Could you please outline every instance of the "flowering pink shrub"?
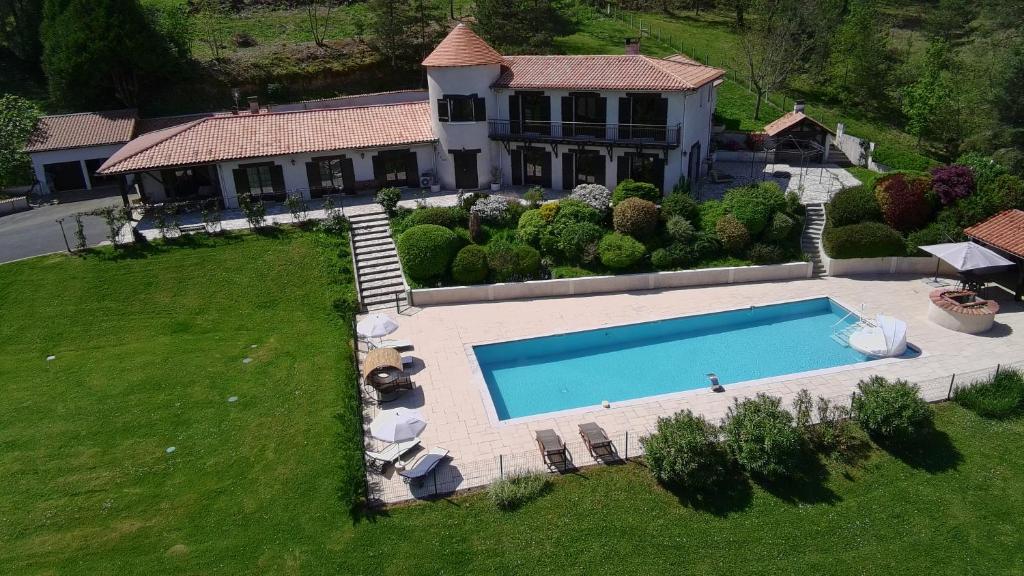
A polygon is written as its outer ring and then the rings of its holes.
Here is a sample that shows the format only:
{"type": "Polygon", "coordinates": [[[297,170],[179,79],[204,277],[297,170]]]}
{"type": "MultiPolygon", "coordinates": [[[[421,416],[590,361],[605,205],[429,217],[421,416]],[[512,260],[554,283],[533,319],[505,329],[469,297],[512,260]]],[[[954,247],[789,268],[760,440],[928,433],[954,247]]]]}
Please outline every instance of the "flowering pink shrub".
{"type": "Polygon", "coordinates": [[[964,165],[937,166],[931,170],[933,189],[943,205],[949,205],[961,198],[967,197],[974,189],[974,180],[973,173],[969,167],[964,165]]]}
{"type": "Polygon", "coordinates": [[[922,228],[928,223],[931,217],[932,210],[926,195],[930,185],[930,180],[925,177],[908,178],[903,174],[898,173],[881,179],[877,182],[875,193],[885,221],[891,227],[902,232],[908,232],[922,228]]]}

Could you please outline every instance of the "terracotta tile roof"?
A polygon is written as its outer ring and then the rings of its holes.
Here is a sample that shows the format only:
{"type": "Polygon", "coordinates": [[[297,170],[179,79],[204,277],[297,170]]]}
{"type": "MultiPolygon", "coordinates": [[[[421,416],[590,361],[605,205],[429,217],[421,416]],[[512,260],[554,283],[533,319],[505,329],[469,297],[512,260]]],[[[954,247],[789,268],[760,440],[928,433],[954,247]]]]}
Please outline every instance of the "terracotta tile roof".
{"type": "Polygon", "coordinates": [[[1017,209],[1002,212],[980,223],[965,229],[964,232],[969,238],[974,239],[1018,257],[1024,258],[1024,211],[1017,209]]]}
{"type": "Polygon", "coordinates": [[[696,89],[723,76],[726,71],[697,63],[681,55],[661,59],[638,55],[596,55],[590,56],[505,56],[505,64],[494,87],[520,89],[554,88],[606,90],[683,91],[696,89]]]}
{"type": "Polygon", "coordinates": [[[431,67],[447,67],[470,66],[503,63],[503,56],[493,48],[464,24],[460,23],[456,26],[451,31],[423,61],[421,65],[431,67]]]}
{"type": "Polygon", "coordinates": [[[770,136],[774,136],[796,125],[802,121],[806,120],[811,122],[830,132],[831,130],[802,112],[791,111],[785,114],[781,117],[766,125],[763,132],[770,136]]]}
{"type": "Polygon", "coordinates": [[[203,164],[224,161],[336,150],[366,148],[430,142],[437,140],[431,129],[429,105],[426,101],[412,103],[249,115],[221,115],[209,117],[144,135],[127,144],[99,168],[98,173],[113,174],[143,171],[176,166],[203,164]]]}
{"type": "Polygon", "coordinates": [[[217,115],[231,114],[229,113],[214,113],[201,113],[185,115],[148,118],[143,118],[139,119],[136,125],[136,136],[138,136],[152,132],[192,122],[197,120],[217,115]]]}
{"type": "Polygon", "coordinates": [[[49,116],[42,117],[24,149],[28,152],[37,152],[126,143],[132,138],[138,113],[133,109],[120,110],[49,116]]]}

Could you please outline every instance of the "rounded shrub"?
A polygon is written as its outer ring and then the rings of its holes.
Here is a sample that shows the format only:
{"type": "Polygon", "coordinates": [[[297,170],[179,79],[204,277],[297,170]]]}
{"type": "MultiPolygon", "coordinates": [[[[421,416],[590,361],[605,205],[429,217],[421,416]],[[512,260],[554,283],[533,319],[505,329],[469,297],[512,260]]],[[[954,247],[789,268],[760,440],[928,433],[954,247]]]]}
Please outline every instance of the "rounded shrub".
{"type": "Polygon", "coordinates": [[[754,185],[744,186],[727,190],[722,201],[726,211],[734,215],[752,235],[758,235],[767,227],[773,214],[786,208],[786,196],[776,182],[763,182],[754,185]]]}
{"type": "Polygon", "coordinates": [[[928,223],[932,214],[932,206],[927,196],[930,189],[930,180],[925,177],[909,177],[903,174],[897,173],[879,179],[876,185],[875,194],[883,216],[884,222],[893,228],[901,232],[908,232],[922,227],[928,223]]]}
{"type": "Polygon", "coordinates": [[[718,238],[721,242],[723,248],[728,252],[734,254],[739,254],[750,243],[751,237],[750,233],[744,225],[732,214],[727,214],[718,220],[715,231],[718,238]]]}
{"type": "Polygon", "coordinates": [[[945,222],[936,221],[931,223],[923,229],[908,234],[906,241],[906,250],[908,255],[914,255],[920,246],[936,244],[957,241],[963,232],[957,226],[951,227],[945,222]]]}
{"type": "Polygon", "coordinates": [[[696,229],[689,220],[682,216],[672,216],[666,223],[666,231],[669,237],[677,242],[688,243],[692,241],[696,234],[696,229]]]}
{"type": "Polygon", "coordinates": [[[545,220],[539,209],[525,211],[521,216],[518,223],[516,236],[519,242],[535,246],[539,246],[542,235],[549,226],[549,222],[545,220]]]}
{"type": "Polygon", "coordinates": [[[542,237],[541,244],[543,249],[549,253],[554,252],[559,253],[571,263],[590,262],[596,253],[596,246],[606,231],[596,224],[589,222],[575,222],[571,221],[558,226],[548,234],[542,237]]]}
{"type": "Polygon", "coordinates": [[[394,187],[388,187],[379,190],[375,197],[376,202],[381,205],[385,212],[390,215],[394,214],[401,198],[401,189],[394,187]]]}
{"type": "Polygon", "coordinates": [[[485,222],[499,222],[507,218],[511,205],[514,201],[502,196],[489,196],[477,200],[470,209],[471,213],[478,215],[481,220],[485,222]]]}
{"type": "Polygon", "coordinates": [[[799,459],[801,448],[801,434],[794,424],[792,415],[781,407],[781,399],[760,393],[755,398],[737,399],[727,412],[723,428],[727,446],[740,465],[751,474],[770,479],[785,476],[799,459]]]}
{"type": "Polygon", "coordinates": [[[695,237],[693,244],[693,258],[697,261],[711,259],[719,257],[722,252],[722,246],[720,240],[713,233],[703,232],[698,232],[695,237]]]}
{"type": "Polygon", "coordinates": [[[478,284],[486,281],[488,274],[487,252],[482,246],[471,244],[462,248],[456,255],[451,265],[452,279],[461,284],[478,284]]]}
{"type": "Polygon", "coordinates": [[[688,193],[678,192],[673,192],[661,199],[661,213],[663,218],[669,219],[674,216],[682,217],[691,222],[695,222],[699,221],[700,212],[699,205],[688,193]]]}
{"type": "Polygon", "coordinates": [[[667,246],[654,250],[651,255],[651,261],[653,266],[659,270],[669,270],[684,267],[692,263],[695,259],[695,250],[684,243],[674,242],[667,246]]]}
{"type": "Polygon", "coordinates": [[[574,189],[567,199],[580,201],[601,213],[606,214],[611,206],[611,200],[612,194],[605,186],[598,184],[579,184],[574,189]]]}
{"type": "Polygon", "coordinates": [[[717,200],[709,200],[699,204],[698,217],[699,228],[704,231],[713,233],[715,232],[718,220],[726,214],[726,209],[722,202],[717,200]]]}
{"type": "Polygon", "coordinates": [[[597,224],[604,220],[601,213],[579,200],[564,200],[559,202],[557,212],[554,217],[555,223],[560,224],[568,222],[587,222],[597,224]]]}
{"type": "Polygon", "coordinates": [[[932,177],[931,181],[932,189],[943,205],[953,204],[957,200],[969,196],[975,189],[974,174],[969,166],[955,164],[948,166],[940,166],[932,168],[930,172],[932,177]]]}
{"type": "Polygon", "coordinates": [[[535,278],[539,272],[541,256],[537,250],[527,245],[513,243],[502,240],[490,242],[487,248],[487,264],[493,275],[494,280],[498,282],[521,281],[535,278]]]}
{"type": "Polygon", "coordinates": [[[598,251],[602,264],[612,269],[625,269],[631,267],[645,255],[646,247],[633,237],[618,232],[614,232],[604,236],[598,245],[598,251]]]}
{"type": "Polygon", "coordinates": [[[778,245],[759,243],[755,243],[748,249],[747,258],[756,265],[767,265],[780,263],[786,260],[784,251],[778,245]]]}
{"type": "Polygon", "coordinates": [[[549,222],[553,222],[560,207],[560,202],[554,201],[556,202],[550,202],[543,204],[538,208],[540,217],[549,222]]]}
{"type": "Polygon", "coordinates": [[[616,231],[639,238],[648,238],[654,233],[658,224],[658,210],[655,204],[646,200],[633,197],[624,200],[616,205],[613,211],[613,226],[616,231]]]}
{"type": "Polygon", "coordinates": [[[765,237],[770,241],[779,242],[783,241],[790,237],[794,234],[796,227],[796,221],[784,212],[776,212],[773,216],[769,225],[765,233],[765,237]]]}
{"type": "Polygon", "coordinates": [[[830,225],[838,227],[865,222],[882,222],[882,214],[874,190],[864,186],[856,186],[849,188],[843,189],[836,193],[826,207],[826,213],[830,225]]]}
{"type": "Polygon", "coordinates": [[[904,380],[889,381],[881,376],[874,376],[858,383],[858,392],[854,395],[851,405],[853,418],[869,434],[877,438],[893,439],[908,438],[931,425],[932,419],[932,409],[920,396],[918,387],[904,380]]]}
{"type": "Polygon", "coordinates": [[[548,488],[549,480],[546,474],[540,473],[510,475],[499,479],[489,485],[487,491],[489,499],[501,510],[507,511],[516,509],[542,495],[548,488]]]}
{"type": "Polygon", "coordinates": [[[700,490],[715,487],[724,476],[729,466],[729,454],[719,439],[720,433],[716,426],[687,410],[666,418],[658,418],[656,432],[640,439],[645,451],[646,463],[656,479],[665,484],[700,490]]]}
{"type": "Polygon", "coordinates": [[[403,223],[407,229],[413,226],[425,224],[435,224],[451,229],[466,226],[469,218],[469,213],[459,205],[452,207],[426,207],[418,208],[409,213],[406,217],[403,223]]]}
{"type": "Polygon", "coordinates": [[[884,224],[873,222],[867,222],[840,227],[828,227],[823,236],[823,246],[828,257],[841,259],[848,258],[867,258],[897,256],[902,256],[906,254],[906,244],[902,236],[896,231],[884,224]]]}
{"type": "Polygon", "coordinates": [[[412,227],[403,232],[399,238],[397,245],[398,252],[401,258],[402,266],[406,273],[414,280],[427,280],[441,276],[446,272],[451,261],[460,244],[459,240],[454,232],[442,226],[431,224],[425,224],[412,227]]]}
{"type": "Polygon", "coordinates": [[[638,182],[631,179],[625,179],[618,184],[615,189],[612,196],[612,205],[615,206],[629,198],[640,198],[657,204],[662,198],[662,194],[659,188],[652,184],[644,182],[638,182]]]}

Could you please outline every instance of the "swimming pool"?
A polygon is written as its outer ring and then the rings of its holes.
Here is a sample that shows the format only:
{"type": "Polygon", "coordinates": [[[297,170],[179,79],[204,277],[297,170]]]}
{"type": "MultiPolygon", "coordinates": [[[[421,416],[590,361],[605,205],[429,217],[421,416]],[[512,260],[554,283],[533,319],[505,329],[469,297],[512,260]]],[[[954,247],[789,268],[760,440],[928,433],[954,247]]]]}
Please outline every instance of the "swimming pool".
{"type": "Polygon", "coordinates": [[[834,331],[854,323],[859,319],[828,297],[812,299],[600,329],[483,345],[472,347],[499,421],[601,404],[708,387],[707,373],[714,372],[726,384],[866,362],[870,359],[830,338],[834,331]]]}

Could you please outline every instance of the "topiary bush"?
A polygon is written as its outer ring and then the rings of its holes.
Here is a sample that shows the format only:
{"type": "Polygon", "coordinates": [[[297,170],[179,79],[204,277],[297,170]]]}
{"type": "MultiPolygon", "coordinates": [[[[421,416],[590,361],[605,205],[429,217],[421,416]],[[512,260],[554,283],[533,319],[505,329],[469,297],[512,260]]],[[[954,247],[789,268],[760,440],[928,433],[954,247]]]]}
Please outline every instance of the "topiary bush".
{"type": "Polygon", "coordinates": [[[991,418],[1005,418],[1012,417],[1024,412],[1024,373],[1017,370],[1010,369],[1001,371],[992,378],[971,384],[965,387],[958,387],[954,390],[952,399],[960,405],[984,417],[991,418]]]}
{"type": "Polygon", "coordinates": [[[907,252],[906,244],[901,234],[884,224],[872,222],[867,222],[840,227],[829,227],[825,230],[822,241],[826,253],[829,257],[838,259],[851,258],[868,258],[898,256],[904,256],[907,252]]]}
{"type": "Polygon", "coordinates": [[[800,433],[794,424],[792,415],[781,407],[781,399],[758,392],[756,398],[736,399],[728,411],[723,426],[723,431],[729,450],[743,468],[751,474],[769,479],[782,477],[792,470],[799,458],[802,446],[800,433]]]}
{"type": "Polygon", "coordinates": [[[652,184],[644,182],[638,182],[631,179],[625,179],[617,185],[612,196],[612,206],[616,206],[623,201],[629,198],[638,198],[649,201],[656,204],[661,201],[662,197],[661,190],[656,186],[652,184]]]}
{"type": "Polygon", "coordinates": [[[651,255],[651,262],[654,267],[659,270],[670,270],[685,267],[695,261],[695,250],[688,245],[677,242],[673,242],[667,246],[654,250],[651,255]]]}
{"type": "Polygon", "coordinates": [[[586,263],[592,261],[597,252],[597,244],[605,233],[605,230],[596,224],[589,222],[579,222],[569,221],[558,225],[541,238],[542,249],[547,253],[559,253],[568,261],[573,264],[586,263]]]}
{"type": "Polygon", "coordinates": [[[661,214],[664,219],[670,219],[674,216],[682,217],[691,222],[698,222],[700,217],[700,209],[699,205],[688,193],[678,192],[675,191],[661,199],[661,214]]]}
{"type": "Polygon", "coordinates": [[[510,204],[514,201],[502,196],[490,196],[485,198],[481,198],[475,202],[470,210],[471,213],[478,215],[481,220],[485,222],[499,222],[506,219],[510,208],[510,204]]]}
{"type": "Polygon", "coordinates": [[[618,232],[614,232],[604,236],[598,244],[598,251],[602,264],[612,269],[626,269],[637,263],[646,254],[646,247],[633,237],[618,232]]]}
{"type": "Polygon", "coordinates": [[[579,184],[574,189],[567,199],[579,201],[587,205],[596,210],[603,215],[607,214],[611,206],[612,193],[605,186],[598,184],[579,184]]]}
{"type": "Polygon", "coordinates": [[[540,268],[540,253],[535,249],[527,245],[514,243],[499,239],[493,241],[486,247],[488,267],[491,271],[495,282],[521,281],[536,278],[540,268]]]}
{"type": "Polygon", "coordinates": [[[549,228],[549,223],[542,215],[539,209],[525,211],[520,218],[518,223],[516,236],[518,241],[535,247],[540,246],[540,240],[544,233],[549,228]]]}
{"type": "Polygon", "coordinates": [[[728,252],[732,254],[736,254],[741,253],[746,246],[750,243],[751,235],[744,225],[732,214],[727,214],[718,220],[715,231],[718,238],[721,242],[723,248],[728,252]]]}
{"type": "Polygon", "coordinates": [[[866,222],[882,222],[882,214],[874,190],[864,186],[855,186],[850,188],[843,189],[836,193],[826,207],[826,213],[829,224],[836,227],[844,226],[866,222]]]}
{"type": "Polygon", "coordinates": [[[858,383],[858,392],[854,395],[851,406],[853,418],[868,434],[876,438],[891,439],[910,438],[921,430],[930,426],[932,421],[932,409],[919,395],[919,388],[903,380],[890,381],[880,376],[873,376],[867,380],[863,380],[858,383]]]}
{"type": "Polygon", "coordinates": [[[760,235],[768,225],[773,214],[786,209],[786,196],[774,180],[753,185],[744,186],[731,189],[726,192],[723,199],[723,204],[726,210],[737,218],[752,235],[760,235]]]}
{"type": "Polygon", "coordinates": [[[462,248],[456,255],[451,266],[452,279],[461,284],[480,284],[486,281],[489,269],[486,249],[476,244],[470,244],[462,248]]]}
{"type": "Polygon", "coordinates": [[[726,214],[726,210],[724,205],[721,201],[715,200],[709,200],[699,204],[699,216],[697,221],[701,230],[712,233],[716,231],[717,224],[718,220],[726,214]]]}
{"type": "Polygon", "coordinates": [[[553,222],[560,207],[559,201],[545,203],[539,207],[539,214],[546,222],[553,222]]]}
{"type": "Polygon", "coordinates": [[[686,244],[691,242],[694,238],[696,234],[696,229],[691,222],[682,216],[672,216],[666,223],[666,231],[669,237],[674,241],[686,244]]]}
{"type": "Polygon", "coordinates": [[[501,510],[507,511],[516,509],[542,495],[549,488],[549,479],[547,475],[542,473],[532,473],[506,476],[490,484],[487,489],[488,498],[501,510]]]}
{"type": "Polygon", "coordinates": [[[459,205],[452,207],[426,207],[418,208],[410,212],[402,221],[403,230],[399,230],[399,232],[417,225],[428,224],[435,224],[451,229],[462,227],[466,227],[469,217],[469,213],[459,205]]]}
{"type": "Polygon", "coordinates": [[[459,240],[454,232],[442,226],[431,224],[425,224],[412,227],[402,233],[398,240],[397,247],[401,260],[403,269],[412,279],[421,281],[428,280],[442,276],[448,269],[450,263],[459,247],[459,240]]]}
{"type": "Polygon", "coordinates": [[[613,210],[613,226],[616,231],[639,238],[648,238],[656,231],[659,220],[657,206],[652,202],[638,198],[628,198],[617,204],[613,210]]]}
{"type": "Polygon", "coordinates": [[[765,238],[774,242],[781,242],[791,237],[796,231],[797,225],[793,218],[782,212],[776,212],[773,216],[769,225],[764,234],[765,238]]]}
{"type": "Polygon", "coordinates": [[[920,246],[930,245],[949,242],[956,242],[963,236],[961,230],[955,226],[951,228],[946,223],[937,221],[931,223],[923,229],[908,234],[906,241],[906,253],[913,256],[918,250],[920,246]]]}
{"type": "Polygon", "coordinates": [[[698,490],[713,488],[722,480],[729,467],[729,454],[720,440],[720,431],[716,426],[687,410],[666,418],[658,418],[656,432],[640,439],[645,451],[645,460],[654,477],[661,483],[698,490]]]}
{"type": "Polygon", "coordinates": [[[747,255],[747,259],[758,265],[767,265],[785,262],[786,258],[784,251],[778,246],[772,244],[754,243],[748,250],[747,255]]]}
{"type": "Polygon", "coordinates": [[[973,173],[969,167],[962,165],[938,166],[931,170],[931,187],[943,205],[949,205],[962,198],[969,196],[975,189],[973,173]]]}
{"type": "Polygon", "coordinates": [[[564,200],[559,202],[557,212],[554,216],[554,222],[557,224],[563,224],[567,222],[586,222],[598,224],[604,219],[601,213],[583,202],[578,200],[564,200]]]}
{"type": "Polygon", "coordinates": [[[378,191],[375,198],[376,202],[380,205],[388,215],[393,215],[401,198],[401,189],[394,187],[387,187],[378,191]]]}
{"type": "Polygon", "coordinates": [[[693,243],[693,257],[695,261],[713,259],[722,255],[722,246],[720,241],[714,234],[706,232],[698,232],[693,243]]]}
{"type": "Polygon", "coordinates": [[[877,182],[875,191],[877,200],[882,212],[884,222],[895,230],[902,232],[907,232],[921,228],[927,224],[932,214],[932,208],[927,196],[930,186],[929,179],[921,177],[909,177],[898,173],[883,177],[877,182]]]}

